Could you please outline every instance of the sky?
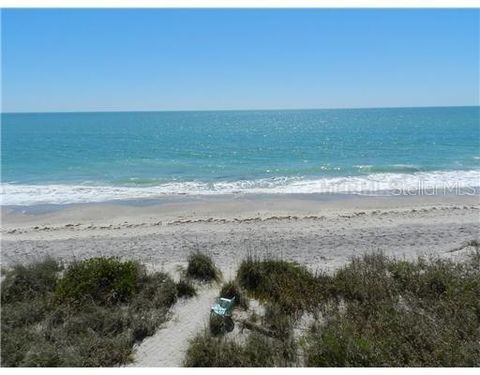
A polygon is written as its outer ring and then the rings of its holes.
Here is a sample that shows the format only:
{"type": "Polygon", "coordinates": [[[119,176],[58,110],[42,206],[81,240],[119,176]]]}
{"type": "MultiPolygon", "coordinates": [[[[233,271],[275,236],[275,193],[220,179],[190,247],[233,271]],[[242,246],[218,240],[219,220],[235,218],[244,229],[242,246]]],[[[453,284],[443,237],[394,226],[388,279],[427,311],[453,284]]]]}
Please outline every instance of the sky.
{"type": "Polygon", "coordinates": [[[166,9],[63,9],[2,9],[2,112],[111,111],[338,108],[428,106],[479,105],[479,9],[396,10],[272,9],[259,10],[209,9],[170,10],[166,9]]]}

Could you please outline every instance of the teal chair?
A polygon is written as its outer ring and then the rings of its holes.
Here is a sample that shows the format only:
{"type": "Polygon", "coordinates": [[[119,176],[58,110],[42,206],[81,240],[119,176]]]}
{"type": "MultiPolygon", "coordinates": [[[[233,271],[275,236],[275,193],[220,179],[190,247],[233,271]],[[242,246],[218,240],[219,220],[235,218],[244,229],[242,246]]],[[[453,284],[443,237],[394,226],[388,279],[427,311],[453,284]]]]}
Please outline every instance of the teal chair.
{"type": "Polygon", "coordinates": [[[234,306],[235,300],[235,296],[231,299],[229,299],[220,297],[216,299],[216,303],[211,307],[211,313],[213,313],[222,317],[231,317],[231,314],[234,306]]]}

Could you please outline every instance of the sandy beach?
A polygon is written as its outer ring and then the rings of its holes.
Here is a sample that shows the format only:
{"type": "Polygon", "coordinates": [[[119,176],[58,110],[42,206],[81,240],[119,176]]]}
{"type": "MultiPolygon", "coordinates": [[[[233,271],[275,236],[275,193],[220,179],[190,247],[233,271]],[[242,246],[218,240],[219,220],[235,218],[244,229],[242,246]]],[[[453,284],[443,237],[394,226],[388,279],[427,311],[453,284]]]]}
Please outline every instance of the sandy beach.
{"type": "Polygon", "coordinates": [[[102,255],[137,259],[159,269],[172,270],[184,264],[188,254],[196,249],[209,253],[225,273],[229,274],[248,253],[258,255],[267,254],[299,262],[317,270],[330,270],[344,263],[352,255],[378,250],[400,257],[410,257],[422,254],[442,254],[480,237],[480,199],[478,195],[470,196],[365,197],[344,196],[335,198],[322,196],[256,196],[179,199],[147,204],[141,202],[129,203],[74,205],[51,211],[38,211],[4,208],[2,214],[2,265],[31,261],[49,254],[64,259],[81,258],[102,255]]]}

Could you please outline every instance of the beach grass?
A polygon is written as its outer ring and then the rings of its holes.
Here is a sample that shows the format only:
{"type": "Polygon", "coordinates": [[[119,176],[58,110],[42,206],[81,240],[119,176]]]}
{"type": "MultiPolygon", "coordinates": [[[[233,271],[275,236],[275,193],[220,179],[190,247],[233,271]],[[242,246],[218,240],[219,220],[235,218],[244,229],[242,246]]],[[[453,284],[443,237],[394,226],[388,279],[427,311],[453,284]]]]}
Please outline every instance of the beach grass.
{"type": "Polygon", "coordinates": [[[420,257],[414,260],[406,260],[390,258],[379,252],[352,258],[347,264],[332,274],[317,275],[292,262],[275,259],[254,259],[250,257],[241,264],[237,274],[240,285],[250,294],[264,303],[264,315],[247,324],[250,331],[243,340],[238,341],[235,336],[201,333],[192,340],[184,361],[185,366],[310,366],[321,367],[422,366],[480,366],[480,253],[478,248],[462,261],[420,257]],[[307,328],[299,331],[298,323],[306,312],[313,317],[307,328]],[[262,353],[261,358],[254,356],[253,352],[262,353]]]}
{"type": "Polygon", "coordinates": [[[214,281],[219,281],[221,276],[219,269],[215,265],[211,257],[204,253],[197,251],[191,253],[188,258],[188,263],[186,271],[186,276],[190,278],[195,280],[207,282],[214,281]]]}
{"type": "Polygon", "coordinates": [[[197,294],[195,287],[191,281],[192,280],[190,280],[186,278],[181,278],[176,284],[177,292],[177,296],[181,298],[184,297],[184,298],[188,298],[196,296],[197,294]]]}
{"type": "Polygon", "coordinates": [[[26,367],[51,366],[110,366],[128,363],[131,359],[133,345],[154,333],[158,326],[166,320],[169,307],[176,302],[177,288],[169,276],[163,273],[147,273],[144,267],[136,262],[124,261],[114,258],[93,258],[71,263],[64,268],[60,262],[50,258],[27,266],[18,265],[8,270],[2,283],[2,317],[1,358],[2,366],[19,366],[26,367]]]}
{"type": "MultiPolygon", "coordinates": [[[[199,333],[193,331],[183,363],[187,366],[220,367],[312,366],[316,367],[427,366],[480,366],[480,251],[477,243],[473,243],[475,250],[460,260],[435,257],[419,257],[413,260],[391,258],[380,252],[369,253],[351,258],[349,262],[330,274],[316,273],[294,262],[268,257],[262,259],[249,256],[238,267],[236,278],[221,285],[219,297],[235,298],[237,302],[232,319],[223,319],[211,313],[209,328],[199,333]],[[255,298],[263,306],[261,310],[250,309],[249,298],[255,298]],[[244,333],[239,336],[234,324],[244,333]]],[[[2,316],[1,359],[3,366],[79,366],[115,366],[129,363],[132,359],[132,347],[154,333],[167,318],[167,312],[179,297],[189,297],[197,294],[192,280],[209,281],[220,279],[220,273],[210,257],[196,252],[189,257],[190,277],[184,276],[176,283],[164,272],[149,273],[141,263],[115,258],[92,258],[64,264],[52,258],[26,265],[17,265],[5,271],[1,287],[2,316]]]]}
{"type": "Polygon", "coordinates": [[[322,284],[318,282],[318,278],[304,267],[296,263],[278,259],[260,259],[250,256],[241,263],[237,273],[237,278],[239,285],[247,291],[249,295],[263,302],[274,304],[278,306],[282,311],[289,314],[300,313],[305,310],[312,309],[319,300],[319,294],[322,288],[322,284]]]}
{"type": "Polygon", "coordinates": [[[277,355],[277,348],[273,340],[260,334],[254,333],[248,336],[247,342],[243,344],[238,343],[234,340],[229,339],[225,337],[216,337],[208,332],[202,332],[193,338],[191,341],[185,357],[184,366],[189,367],[272,367],[276,365],[273,360],[277,355]]]}
{"type": "Polygon", "coordinates": [[[306,365],[313,366],[480,366],[480,262],[477,250],[466,262],[455,262],[451,260],[418,258],[415,262],[390,259],[381,254],[372,254],[355,258],[332,277],[330,290],[331,296],[342,302],[342,306],[323,311],[326,321],[314,327],[306,336],[306,365]]]}

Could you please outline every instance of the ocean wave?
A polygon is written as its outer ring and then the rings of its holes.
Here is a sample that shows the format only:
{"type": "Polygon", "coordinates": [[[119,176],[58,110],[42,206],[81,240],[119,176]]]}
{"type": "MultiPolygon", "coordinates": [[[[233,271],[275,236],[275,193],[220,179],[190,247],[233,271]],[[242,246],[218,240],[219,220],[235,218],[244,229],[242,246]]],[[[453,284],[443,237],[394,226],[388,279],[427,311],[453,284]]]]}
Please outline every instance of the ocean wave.
{"type": "Polygon", "coordinates": [[[406,164],[394,164],[390,165],[379,166],[369,165],[356,165],[353,167],[363,173],[410,173],[421,172],[422,168],[418,165],[406,164]]]}
{"type": "Polygon", "coordinates": [[[452,192],[456,189],[476,188],[480,187],[480,169],[469,171],[449,171],[405,173],[376,173],[364,176],[355,176],[322,178],[276,177],[254,180],[245,180],[229,182],[176,182],[164,183],[154,186],[107,186],[58,184],[44,185],[26,185],[7,183],[1,185],[1,198],[2,205],[69,204],[135,199],[153,199],[167,196],[186,195],[258,194],[302,194],[319,193],[342,194],[359,194],[392,191],[398,192],[425,189],[434,189],[438,191],[452,192]]]}

